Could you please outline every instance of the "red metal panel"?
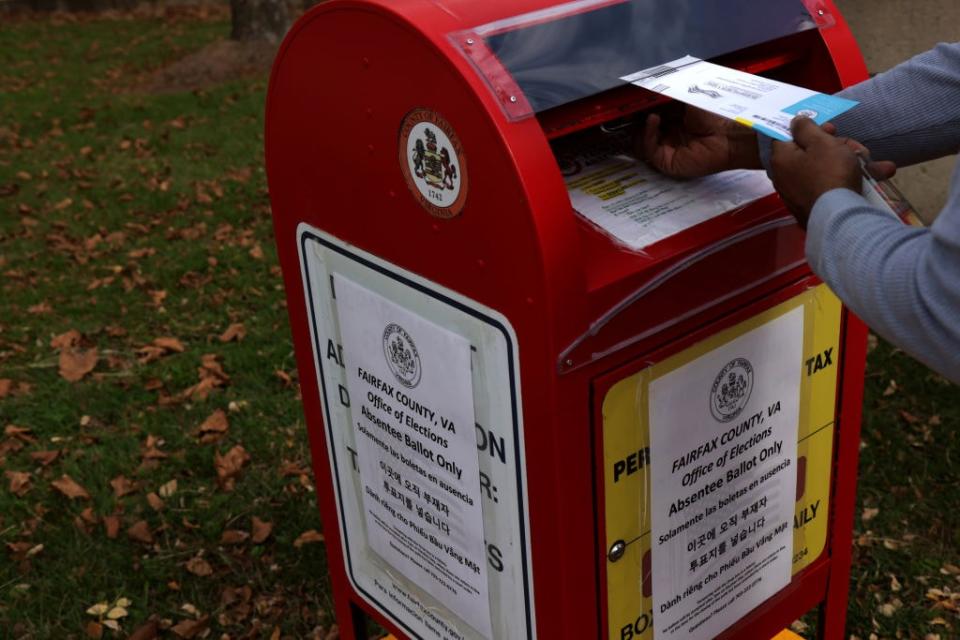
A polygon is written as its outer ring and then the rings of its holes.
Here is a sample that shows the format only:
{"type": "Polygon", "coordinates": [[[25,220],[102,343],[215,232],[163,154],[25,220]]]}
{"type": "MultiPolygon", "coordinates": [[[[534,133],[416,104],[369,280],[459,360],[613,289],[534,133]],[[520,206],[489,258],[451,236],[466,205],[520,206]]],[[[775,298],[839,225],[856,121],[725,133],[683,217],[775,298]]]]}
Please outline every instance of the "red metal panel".
{"type": "MultiPolygon", "coordinates": [[[[603,633],[602,488],[597,482],[593,381],[600,375],[669,341],[690,344],[714,322],[732,323],[754,303],[779,301],[806,271],[802,268],[767,281],[763,287],[745,288],[715,309],[693,314],[670,329],[637,342],[613,356],[561,376],[556,359],[600,314],[671,262],[706,244],[783,213],[774,197],[737,216],[725,216],[660,246],[646,257],[624,251],[576,220],[541,124],[533,118],[510,123],[481,78],[448,39],[446,34],[555,4],[546,0],[525,0],[511,3],[409,0],[370,2],[336,0],[314,7],[292,29],[278,54],[271,78],[266,117],[266,157],[277,240],[286,289],[321,510],[326,527],[329,564],[338,620],[345,638],[359,637],[353,625],[355,608],[376,616],[352,589],[346,577],[321,414],[296,243],[296,225],[304,221],[501,312],[513,323],[519,343],[538,637],[589,638],[603,633]],[[435,109],[455,127],[469,161],[470,191],[463,215],[448,221],[432,218],[410,195],[397,163],[397,134],[403,116],[417,106],[435,109]]],[[[769,604],[724,636],[750,639],[768,635],[826,596],[825,631],[827,638],[841,638],[849,567],[865,331],[852,317],[847,323],[837,456],[829,557],[813,564],[769,604]]],[[[776,65],[829,90],[865,78],[865,68],[844,21],[830,1],[825,0],[837,24],[821,31],[822,41],[807,37],[788,38],[790,49],[769,53],[776,65]]],[[[644,329],[640,313],[634,323],[620,323],[610,340],[627,339],[644,329]]],[[[803,239],[794,232],[783,239],[795,253],[803,239]]],[[[682,312],[684,291],[677,291],[677,314],[682,312]]],[[[700,287],[714,285],[705,273],[700,287]]]]}

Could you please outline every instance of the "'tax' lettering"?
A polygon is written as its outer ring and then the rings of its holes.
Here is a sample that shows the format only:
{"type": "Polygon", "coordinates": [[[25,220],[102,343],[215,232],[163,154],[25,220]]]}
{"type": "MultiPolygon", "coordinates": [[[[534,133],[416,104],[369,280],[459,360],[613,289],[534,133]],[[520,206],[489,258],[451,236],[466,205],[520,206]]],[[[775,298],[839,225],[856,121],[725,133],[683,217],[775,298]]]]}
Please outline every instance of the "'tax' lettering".
{"type": "Polygon", "coordinates": [[[834,348],[831,347],[815,357],[812,357],[806,360],[807,375],[809,376],[820,371],[821,370],[833,365],[832,354],[834,348]]]}

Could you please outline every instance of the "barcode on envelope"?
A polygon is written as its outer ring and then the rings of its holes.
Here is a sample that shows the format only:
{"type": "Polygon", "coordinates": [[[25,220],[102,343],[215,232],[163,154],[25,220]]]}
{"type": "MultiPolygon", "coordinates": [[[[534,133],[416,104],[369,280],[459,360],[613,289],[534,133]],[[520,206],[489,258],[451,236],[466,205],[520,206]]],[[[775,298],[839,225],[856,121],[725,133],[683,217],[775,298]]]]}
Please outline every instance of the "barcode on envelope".
{"type": "Polygon", "coordinates": [[[663,66],[654,67],[643,71],[642,79],[645,80],[662,77],[677,72],[677,68],[663,65],[663,66]]]}

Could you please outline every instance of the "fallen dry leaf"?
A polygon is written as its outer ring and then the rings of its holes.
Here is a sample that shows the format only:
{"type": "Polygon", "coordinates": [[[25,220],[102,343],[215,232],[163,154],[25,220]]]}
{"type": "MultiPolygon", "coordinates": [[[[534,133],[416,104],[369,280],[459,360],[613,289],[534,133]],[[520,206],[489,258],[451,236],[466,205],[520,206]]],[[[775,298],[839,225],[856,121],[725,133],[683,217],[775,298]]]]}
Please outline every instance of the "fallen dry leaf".
{"type": "Polygon", "coordinates": [[[234,323],[229,325],[225,331],[219,336],[219,340],[224,343],[232,341],[242,341],[246,334],[244,323],[234,323]]]}
{"type": "Polygon", "coordinates": [[[138,627],[137,630],[130,634],[127,640],[155,640],[157,636],[158,630],[157,623],[152,620],[138,627]]]}
{"type": "Polygon", "coordinates": [[[326,541],[324,535],[315,530],[311,529],[301,534],[293,543],[295,548],[301,548],[304,544],[319,543],[326,541]]]}
{"type": "Polygon", "coordinates": [[[128,610],[123,606],[118,603],[113,607],[109,610],[106,615],[107,619],[114,620],[121,619],[128,616],[129,614],[128,610]]]}
{"type": "Polygon", "coordinates": [[[257,260],[262,260],[264,257],[264,253],[260,244],[256,243],[249,251],[249,255],[253,258],[257,260]]]}
{"type": "Polygon", "coordinates": [[[35,546],[32,542],[23,541],[21,542],[6,543],[6,547],[13,557],[14,561],[18,562],[26,558],[28,552],[35,546]]]}
{"type": "Polygon", "coordinates": [[[161,486],[158,491],[159,495],[164,498],[169,498],[176,493],[178,488],[178,484],[177,479],[172,479],[161,486]]]}
{"type": "Polygon", "coordinates": [[[205,560],[199,556],[195,556],[186,562],[185,567],[192,574],[202,577],[213,575],[213,570],[210,564],[205,560]]]}
{"type": "Polygon", "coordinates": [[[259,544],[264,542],[272,533],[273,523],[260,520],[257,516],[252,516],[252,542],[255,544],[259,544]]]}
{"type": "Polygon", "coordinates": [[[81,350],[71,347],[60,350],[59,360],[59,373],[65,379],[71,382],[75,382],[79,381],[94,369],[98,360],[98,352],[96,347],[86,350],[81,350]]]}
{"type": "Polygon", "coordinates": [[[130,539],[146,544],[152,544],[154,540],[148,524],[144,520],[140,520],[127,529],[127,534],[130,539]]]}
{"type": "Polygon", "coordinates": [[[181,638],[189,640],[195,637],[206,629],[209,625],[210,620],[209,616],[204,616],[197,620],[184,620],[171,627],[171,631],[181,638]]]}
{"type": "Polygon", "coordinates": [[[10,379],[4,378],[0,380],[0,399],[7,397],[10,393],[12,389],[13,385],[13,381],[10,379]]]}
{"type": "Polygon", "coordinates": [[[90,495],[84,488],[67,475],[63,474],[60,479],[52,481],[51,485],[67,497],[71,499],[89,499],[90,495]]]}
{"type": "Polygon", "coordinates": [[[138,359],[137,359],[140,364],[148,364],[160,359],[167,352],[163,349],[152,345],[147,345],[137,350],[138,359]]]}
{"type": "Polygon", "coordinates": [[[155,640],[158,636],[158,626],[156,622],[152,621],[148,621],[148,622],[139,627],[132,633],[130,635],[127,640],[155,640]]]}
{"type": "Polygon", "coordinates": [[[9,490],[18,497],[23,497],[30,489],[31,474],[28,472],[13,471],[9,470],[4,472],[9,481],[9,490]]]}
{"type": "Polygon", "coordinates": [[[153,344],[156,346],[172,352],[182,353],[185,349],[183,343],[178,339],[174,337],[159,337],[153,340],[153,344]]]}
{"type": "Polygon", "coordinates": [[[197,369],[199,378],[199,382],[183,391],[181,395],[184,398],[190,398],[196,400],[204,400],[213,389],[224,386],[229,382],[229,378],[218,361],[218,356],[215,354],[204,354],[201,358],[201,366],[197,369]]]}
{"type": "Polygon", "coordinates": [[[219,451],[215,451],[214,459],[214,463],[217,475],[218,483],[223,490],[228,491],[232,491],[235,485],[236,478],[239,474],[243,466],[250,460],[250,456],[245,450],[242,445],[236,445],[221,457],[219,451]]]}
{"type": "Polygon", "coordinates": [[[60,450],[42,450],[29,453],[31,458],[43,466],[48,466],[54,462],[60,455],[60,450]]]}
{"type": "Polygon", "coordinates": [[[76,329],[72,329],[64,333],[56,336],[51,339],[50,346],[54,349],[61,349],[73,347],[79,344],[82,335],[76,329]]]}
{"type": "Polygon", "coordinates": [[[31,428],[21,427],[9,423],[4,429],[4,435],[14,438],[28,444],[36,443],[36,438],[31,433],[31,428]]]}
{"type": "Polygon", "coordinates": [[[103,516],[103,522],[107,539],[114,539],[118,536],[120,525],[120,518],[116,515],[103,516]]]}
{"type": "Polygon", "coordinates": [[[96,640],[102,638],[103,632],[103,625],[97,622],[93,621],[89,621],[86,625],[85,630],[87,637],[96,640]]]}
{"type": "Polygon", "coordinates": [[[221,539],[221,544],[240,544],[246,541],[251,535],[247,532],[242,530],[228,529],[223,532],[221,539]]]}
{"type": "Polygon", "coordinates": [[[146,441],[143,447],[142,458],[145,460],[157,460],[167,458],[169,455],[158,448],[163,444],[163,440],[152,435],[148,435],[146,441]]]}
{"type": "Polygon", "coordinates": [[[874,518],[879,512],[879,508],[871,508],[869,507],[864,509],[861,515],[861,520],[864,522],[868,522],[874,518]]]}
{"type": "Polygon", "coordinates": [[[214,442],[218,440],[228,431],[229,425],[226,413],[222,409],[217,409],[199,426],[199,433],[201,442],[205,443],[214,442]]]}
{"type": "Polygon", "coordinates": [[[121,474],[110,481],[110,484],[113,489],[115,497],[119,498],[134,492],[137,488],[137,484],[121,474]]]}
{"type": "Polygon", "coordinates": [[[151,492],[147,494],[146,498],[151,508],[155,511],[159,511],[163,509],[165,505],[164,501],[154,492],[151,492]]]}
{"type": "Polygon", "coordinates": [[[898,592],[902,590],[902,585],[894,574],[890,574],[891,581],[890,582],[890,590],[893,592],[898,592]]]}

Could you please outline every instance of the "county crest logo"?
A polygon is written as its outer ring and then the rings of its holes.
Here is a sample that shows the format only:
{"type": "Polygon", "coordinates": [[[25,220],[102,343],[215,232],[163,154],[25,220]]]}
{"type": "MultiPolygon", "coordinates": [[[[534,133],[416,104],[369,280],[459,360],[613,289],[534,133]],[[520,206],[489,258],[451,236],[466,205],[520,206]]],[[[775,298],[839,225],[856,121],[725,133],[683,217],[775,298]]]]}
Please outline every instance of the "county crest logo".
{"type": "Polygon", "coordinates": [[[383,334],[383,350],[388,367],[400,384],[408,388],[414,388],[419,384],[422,372],[420,356],[415,343],[409,333],[398,324],[390,323],[385,328],[383,334]]]}
{"type": "Polygon", "coordinates": [[[741,414],[750,398],[753,389],[754,379],[754,373],[752,365],[747,359],[738,357],[727,363],[721,370],[715,378],[710,391],[710,411],[715,419],[723,423],[731,421],[741,414]]]}
{"type": "Polygon", "coordinates": [[[401,125],[399,146],[401,170],[411,192],[424,208],[434,216],[447,219],[459,215],[465,202],[467,191],[467,179],[464,154],[458,138],[450,124],[436,112],[425,109],[417,109],[406,115],[401,125]]]}

